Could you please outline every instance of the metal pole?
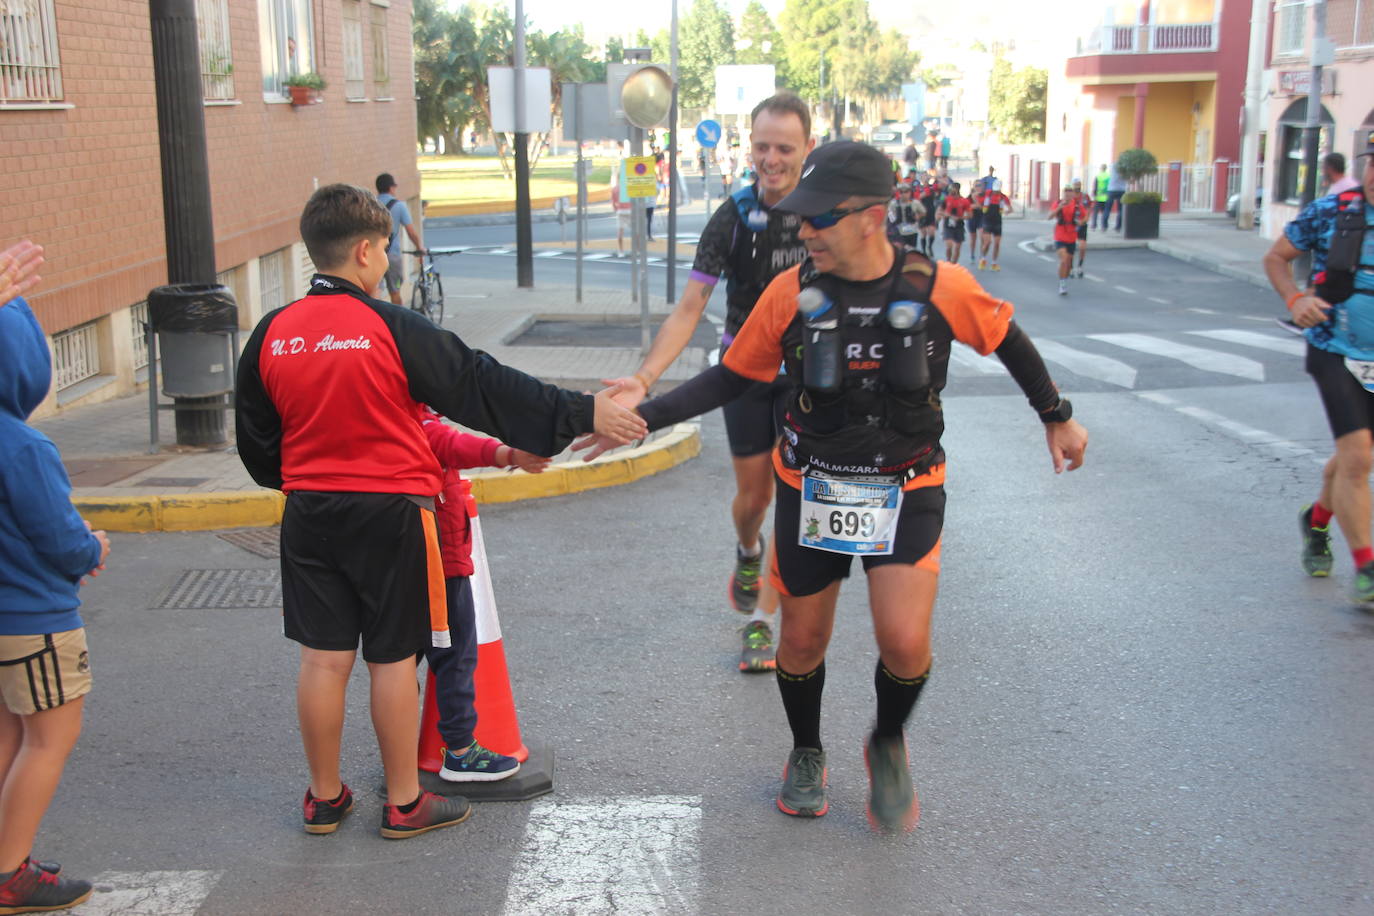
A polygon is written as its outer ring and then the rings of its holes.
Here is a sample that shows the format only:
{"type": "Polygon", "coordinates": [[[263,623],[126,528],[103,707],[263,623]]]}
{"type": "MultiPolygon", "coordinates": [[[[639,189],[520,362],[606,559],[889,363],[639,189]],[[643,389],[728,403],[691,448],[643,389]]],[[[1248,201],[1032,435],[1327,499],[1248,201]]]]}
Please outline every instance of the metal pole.
{"type": "MultiPolygon", "coordinates": [[[[644,199],[636,197],[633,201],[634,257],[636,269],[631,275],[640,307],[642,352],[647,353],[650,343],[647,292],[647,248],[646,225],[644,199]]],[[[631,154],[635,156],[643,156],[645,131],[638,127],[631,127],[631,154]]]]}
{"type": "Polygon", "coordinates": [[[1269,1],[1265,0],[1252,0],[1251,27],[1245,90],[1244,121],[1241,152],[1241,169],[1238,193],[1237,224],[1238,229],[1248,230],[1254,228],[1257,175],[1258,139],[1262,114],[1262,75],[1267,39],[1269,1]]]}
{"type": "MultiPolygon", "coordinates": [[[[216,280],[214,240],[204,110],[200,78],[199,44],[195,0],[151,0],[149,10],[162,180],[165,243],[168,283],[214,284],[216,280]]],[[[206,410],[204,406],[223,400],[219,397],[174,399],[176,404],[188,408],[175,410],[176,444],[195,446],[219,444],[227,440],[226,410],[206,410]]],[[[155,405],[157,374],[150,368],[149,384],[154,390],[149,403],[155,405]]]]}
{"type": "Polygon", "coordinates": [[[1301,205],[1305,206],[1315,200],[1318,172],[1319,144],[1323,65],[1330,62],[1326,44],[1326,0],[1312,0],[1314,23],[1312,45],[1312,61],[1304,140],[1304,179],[1300,192],[1301,205]]]}
{"type": "Polygon", "coordinates": [[[525,119],[526,87],[525,21],[522,0],[515,0],[514,73],[515,132],[514,137],[516,168],[516,199],[517,285],[522,288],[533,288],[533,266],[531,212],[529,185],[528,133],[525,119]]]}
{"type": "Polygon", "coordinates": [[[666,251],[667,255],[666,276],[666,301],[671,304],[676,300],[675,291],[676,244],[678,197],[678,66],[679,51],[678,42],[678,0],[672,0],[670,40],[670,77],[672,84],[669,123],[669,206],[666,251]]]}
{"type": "Polygon", "coordinates": [[[581,303],[583,299],[583,282],[586,203],[586,185],[583,154],[582,93],[582,83],[574,84],[575,93],[574,100],[577,189],[576,281],[576,302],[581,303]]]}

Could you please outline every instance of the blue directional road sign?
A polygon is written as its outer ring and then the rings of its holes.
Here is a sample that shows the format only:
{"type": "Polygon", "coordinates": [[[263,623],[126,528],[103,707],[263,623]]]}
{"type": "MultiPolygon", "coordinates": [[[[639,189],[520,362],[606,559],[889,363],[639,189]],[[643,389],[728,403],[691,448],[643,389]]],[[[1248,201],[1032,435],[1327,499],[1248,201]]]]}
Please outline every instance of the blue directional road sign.
{"type": "Polygon", "coordinates": [[[713,148],[717,146],[723,133],[720,124],[713,120],[708,119],[700,122],[697,126],[695,132],[696,139],[699,145],[708,148],[713,148]]]}

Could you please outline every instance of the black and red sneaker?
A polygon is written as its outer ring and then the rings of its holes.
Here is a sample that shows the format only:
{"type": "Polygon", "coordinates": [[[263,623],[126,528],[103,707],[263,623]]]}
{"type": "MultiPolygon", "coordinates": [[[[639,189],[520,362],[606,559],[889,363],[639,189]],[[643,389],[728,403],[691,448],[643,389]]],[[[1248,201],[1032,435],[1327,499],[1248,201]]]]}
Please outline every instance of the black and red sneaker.
{"type": "Polygon", "coordinates": [[[307,833],[319,835],[334,833],[343,819],[353,809],[353,796],[348,786],[343,785],[341,794],[332,801],[315,798],[308,788],[303,803],[304,828],[307,833]]]}
{"type": "Polygon", "coordinates": [[[71,907],[83,902],[91,895],[93,888],[90,882],[61,877],[45,870],[26,858],[11,878],[0,885],[0,914],[14,914],[55,910],[71,907]]]}
{"type": "Polygon", "coordinates": [[[440,796],[426,791],[422,791],[414,808],[408,813],[402,813],[399,806],[385,805],[380,832],[383,837],[391,839],[405,838],[465,821],[471,815],[471,804],[461,796],[440,796]]]}

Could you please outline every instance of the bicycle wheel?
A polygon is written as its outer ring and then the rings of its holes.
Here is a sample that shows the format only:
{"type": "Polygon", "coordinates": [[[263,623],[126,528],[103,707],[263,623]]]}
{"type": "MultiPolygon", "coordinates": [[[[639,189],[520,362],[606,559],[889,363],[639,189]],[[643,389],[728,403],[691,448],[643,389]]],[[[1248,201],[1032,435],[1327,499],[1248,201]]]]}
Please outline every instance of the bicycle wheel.
{"type": "Polygon", "coordinates": [[[432,284],[429,305],[429,316],[436,325],[442,326],[444,315],[444,295],[440,275],[436,271],[432,277],[432,284]]]}
{"type": "Polygon", "coordinates": [[[412,286],[412,294],[410,304],[411,310],[419,312],[423,314],[427,314],[426,302],[427,284],[423,275],[417,275],[412,286]]]}

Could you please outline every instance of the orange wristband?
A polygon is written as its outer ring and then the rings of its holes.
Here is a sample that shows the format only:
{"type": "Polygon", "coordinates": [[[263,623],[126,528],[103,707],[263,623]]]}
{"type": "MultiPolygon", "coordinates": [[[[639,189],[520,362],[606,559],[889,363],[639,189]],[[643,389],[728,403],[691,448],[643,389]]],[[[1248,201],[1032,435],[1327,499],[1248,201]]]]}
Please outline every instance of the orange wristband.
{"type": "Polygon", "coordinates": [[[1291,311],[1294,305],[1298,300],[1307,296],[1308,294],[1304,291],[1299,291],[1289,297],[1286,303],[1287,308],[1291,311]]]}

